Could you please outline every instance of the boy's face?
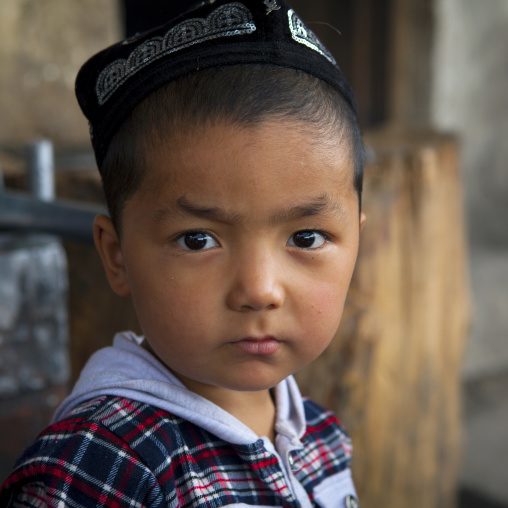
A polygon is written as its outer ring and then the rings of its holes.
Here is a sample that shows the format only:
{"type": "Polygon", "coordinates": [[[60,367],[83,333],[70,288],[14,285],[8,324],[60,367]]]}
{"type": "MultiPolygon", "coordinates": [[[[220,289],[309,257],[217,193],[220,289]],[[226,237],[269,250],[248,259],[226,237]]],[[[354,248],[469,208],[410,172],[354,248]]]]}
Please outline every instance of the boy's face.
{"type": "Polygon", "coordinates": [[[253,127],[242,127],[226,124],[183,131],[151,154],[142,188],[127,202],[123,214],[121,247],[112,227],[104,216],[96,222],[96,238],[111,285],[118,294],[132,296],[142,329],[153,351],[188,388],[204,396],[213,390],[267,390],[314,359],[328,346],[338,326],[357,255],[360,225],[357,196],[352,184],[353,164],[349,148],[296,122],[272,120],[253,127]]]}

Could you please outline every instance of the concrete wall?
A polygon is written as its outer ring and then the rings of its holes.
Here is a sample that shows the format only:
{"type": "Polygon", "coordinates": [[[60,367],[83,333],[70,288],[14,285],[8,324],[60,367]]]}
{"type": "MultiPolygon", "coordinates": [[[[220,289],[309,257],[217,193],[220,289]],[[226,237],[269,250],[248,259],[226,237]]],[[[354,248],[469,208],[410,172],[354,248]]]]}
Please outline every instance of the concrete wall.
{"type": "Polygon", "coordinates": [[[467,211],[469,219],[471,240],[474,248],[479,244],[495,247],[508,247],[508,228],[506,222],[508,215],[508,2],[504,0],[435,0],[436,29],[433,60],[434,64],[432,91],[432,118],[435,126],[461,134],[462,142],[463,166],[465,174],[467,211]]]}
{"type": "Polygon", "coordinates": [[[74,97],[74,82],[77,71],[87,58],[104,47],[120,38],[118,4],[116,0],[87,0],[82,2],[65,0],[0,0],[0,143],[25,142],[35,136],[45,136],[58,143],[83,143],[88,141],[88,128],[74,97]]]}
{"type": "Polygon", "coordinates": [[[436,29],[433,60],[434,66],[432,89],[432,119],[438,127],[456,132],[461,136],[467,214],[469,221],[472,290],[474,310],[472,328],[464,364],[464,375],[468,378],[477,378],[497,372],[508,372],[508,241],[508,82],[508,2],[504,0],[436,0],[436,29]]]}

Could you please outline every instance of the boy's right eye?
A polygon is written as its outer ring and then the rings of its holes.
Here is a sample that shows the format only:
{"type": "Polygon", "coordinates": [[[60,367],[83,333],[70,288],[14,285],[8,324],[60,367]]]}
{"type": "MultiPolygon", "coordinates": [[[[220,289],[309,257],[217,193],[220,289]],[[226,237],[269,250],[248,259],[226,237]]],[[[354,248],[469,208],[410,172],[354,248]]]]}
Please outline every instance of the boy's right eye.
{"type": "Polygon", "coordinates": [[[208,233],[201,231],[190,232],[184,233],[177,238],[175,242],[178,246],[187,250],[197,251],[202,250],[213,248],[219,246],[218,242],[210,235],[208,233]]]}

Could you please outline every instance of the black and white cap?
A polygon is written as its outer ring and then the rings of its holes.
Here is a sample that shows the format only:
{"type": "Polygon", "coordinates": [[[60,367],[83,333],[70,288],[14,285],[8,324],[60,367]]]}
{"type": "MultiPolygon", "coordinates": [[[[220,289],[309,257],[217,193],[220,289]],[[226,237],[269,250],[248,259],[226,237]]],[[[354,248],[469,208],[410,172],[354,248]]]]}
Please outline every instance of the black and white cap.
{"type": "Polygon", "coordinates": [[[76,79],[76,94],[80,105],[90,124],[93,145],[97,162],[100,168],[112,137],[136,105],[153,92],[171,81],[190,73],[209,68],[233,65],[256,64],[269,64],[301,70],[327,82],[340,92],[356,113],[356,104],[352,89],[340,70],[333,56],[288,4],[283,0],[244,0],[240,2],[224,0],[207,0],[196,3],[189,0],[189,9],[183,14],[150,31],[142,33],[107,48],[94,56],[83,65],[76,79]]]}

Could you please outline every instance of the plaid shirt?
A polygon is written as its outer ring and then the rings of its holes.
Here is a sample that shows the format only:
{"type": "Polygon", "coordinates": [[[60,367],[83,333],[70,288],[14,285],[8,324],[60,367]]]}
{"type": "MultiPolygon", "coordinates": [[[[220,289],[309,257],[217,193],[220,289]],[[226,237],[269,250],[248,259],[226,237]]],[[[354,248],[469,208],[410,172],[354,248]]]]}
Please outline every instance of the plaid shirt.
{"type": "MultiPolygon", "coordinates": [[[[139,507],[163,508],[172,507],[214,508],[239,505],[301,507],[293,495],[278,456],[266,449],[262,439],[247,445],[230,444],[187,421],[150,405],[115,396],[102,396],[75,409],[70,417],[47,428],[21,458],[0,492],[0,506],[5,507],[139,507]]],[[[309,400],[305,400],[306,432],[302,439],[303,448],[292,452],[293,473],[314,503],[314,489],[325,480],[349,468],[351,452],[350,443],[333,415],[309,400]]]]}

